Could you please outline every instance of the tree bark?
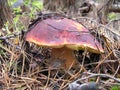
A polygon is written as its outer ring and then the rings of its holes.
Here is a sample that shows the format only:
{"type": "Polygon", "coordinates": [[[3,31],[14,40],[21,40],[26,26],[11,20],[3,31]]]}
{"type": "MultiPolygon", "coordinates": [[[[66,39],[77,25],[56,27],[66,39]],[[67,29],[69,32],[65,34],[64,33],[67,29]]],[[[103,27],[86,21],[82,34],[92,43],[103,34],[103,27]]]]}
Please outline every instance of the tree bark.
{"type": "Polygon", "coordinates": [[[0,0],[0,30],[2,28],[4,24],[7,20],[11,22],[12,16],[10,8],[8,4],[8,0],[0,0]]]}

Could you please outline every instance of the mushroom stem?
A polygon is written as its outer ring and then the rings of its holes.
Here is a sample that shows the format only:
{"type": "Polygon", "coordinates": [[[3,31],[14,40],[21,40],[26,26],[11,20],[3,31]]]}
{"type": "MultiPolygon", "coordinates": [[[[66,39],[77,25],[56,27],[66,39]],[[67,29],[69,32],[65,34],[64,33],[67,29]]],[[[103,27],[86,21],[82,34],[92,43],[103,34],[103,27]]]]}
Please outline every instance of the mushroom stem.
{"type": "MultiPolygon", "coordinates": [[[[62,48],[54,48],[52,49],[52,57],[54,59],[51,63],[54,63],[54,60],[59,60],[60,63],[61,63],[60,67],[64,67],[65,69],[69,69],[70,67],[74,67],[77,60],[76,59],[74,55],[73,50],[70,49],[66,47],[62,47],[62,48]],[[60,61],[61,61],[61,62],[60,61]]],[[[56,61],[55,62],[56,62],[56,61]]],[[[58,62],[58,61],[57,61],[58,62]]]]}

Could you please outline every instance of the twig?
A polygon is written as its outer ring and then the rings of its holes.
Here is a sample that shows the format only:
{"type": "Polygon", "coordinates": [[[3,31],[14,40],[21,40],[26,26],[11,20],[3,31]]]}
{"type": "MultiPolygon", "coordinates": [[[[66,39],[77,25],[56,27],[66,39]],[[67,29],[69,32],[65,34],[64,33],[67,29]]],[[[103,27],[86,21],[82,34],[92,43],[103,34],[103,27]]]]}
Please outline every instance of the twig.
{"type": "Polygon", "coordinates": [[[85,7],[79,8],[79,11],[81,11],[89,9],[89,7],[87,6],[85,7]]]}
{"type": "Polygon", "coordinates": [[[8,39],[13,38],[16,36],[20,35],[22,33],[15,33],[12,35],[0,37],[0,40],[4,40],[8,39]]]}
{"type": "Polygon", "coordinates": [[[17,33],[13,33],[15,34],[7,36],[2,36],[1,35],[0,40],[2,40],[7,44],[13,47],[16,47],[16,49],[20,49],[20,47],[13,44],[8,41],[8,39],[14,38],[15,37],[21,34],[21,32],[17,33]]]}
{"type": "MultiPolygon", "coordinates": [[[[118,33],[115,32],[115,30],[114,30],[110,28],[107,25],[103,25],[97,22],[97,21],[91,18],[88,17],[79,17],[79,18],[76,18],[74,20],[77,20],[79,22],[79,19],[86,19],[89,20],[97,24],[97,28],[103,27],[104,29],[102,31],[101,30],[98,30],[99,32],[98,33],[105,36],[107,39],[111,41],[109,38],[108,39],[106,33],[104,32],[108,31],[120,38],[120,35],[118,33]],[[102,32],[102,33],[101,33],[102,32]]],[[[116,31],[117,31],[117,30],[116,31]]]]}
{"type": "Polygon", "coordinates": [[[22,49],[18,46],[11,43],[7,40],[4,40],[6,44],[10,45],[11,46],[16,48],[17,49],[21,50],[22,49]]]}
{"type": "Polygon", "coordinates": [[[114,76],[117,75],[117,74],[120,69],[120,65],[118,65],[117,69],[114,75],[114,76]]]}
{"type": "Polygon", "coordinates": [[[76,82],[78,82],[82,80],[88,79],[94,77],[99,77],[97,76],[110,78],[120,83],[120,79],[118,79],[112,76],[105,74],[98,74],[86,72],[85,74],[90,74],[88,77],[82,78],[75,81],[76,82]]]}
{"type": "MultiPolygon", "coordinates": [[[[109,11],[109,12],[113,12],[118,13],[120,12],[120,5],[118,4],[112,4],[112,5],[109,9],[108,7],[109,11]]],[[[100,4],[92,0],[89,2],[91,5],[95,5],[97,7],[101,6],[100,5],[100,4]]],[[[108,2],[105,4],[106,5],[108,2]]],[[[116,0],[116,1],[117,1],[118,0],[116,0]]]]}
{"type": "MultiPolygon", "coordinates": [[[[119,61],[116,59],[112,60],[106,60],[102,63],[114,63],[119,61]]],[[[100,62],[95,62],[87,64],[84,64],[85,66],[98,64],[101,62],[99,61],[100,62]]]]}

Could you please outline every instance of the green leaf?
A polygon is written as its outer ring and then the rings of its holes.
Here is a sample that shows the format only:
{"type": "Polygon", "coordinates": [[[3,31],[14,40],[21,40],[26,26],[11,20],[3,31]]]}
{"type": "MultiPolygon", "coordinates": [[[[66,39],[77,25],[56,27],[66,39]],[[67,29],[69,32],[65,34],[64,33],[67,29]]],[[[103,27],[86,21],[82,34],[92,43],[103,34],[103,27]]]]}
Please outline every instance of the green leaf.
{"type": "Polygon", "coordinates": [[[36,8],[42,9],[43,7],[42,3],[39,1],[35,1],[33,2],[32,3],[33,7],[38,7],[36,8]]]}
{"type": "Polygon", "coordinates": [[[4,53],[3,50],[0,50],[0,55],[4,53]]]}
{"type": "Polygon", "coordinates": [[[120,90],[120,86],[114,86],[109,90],[120,90]]]}
{"type": "Polygon", "coordinates": [[[115,13],[112,13],[108,14],[109,21],[110,20],[115,20],[116,18],[116,14],[115,13]]]}

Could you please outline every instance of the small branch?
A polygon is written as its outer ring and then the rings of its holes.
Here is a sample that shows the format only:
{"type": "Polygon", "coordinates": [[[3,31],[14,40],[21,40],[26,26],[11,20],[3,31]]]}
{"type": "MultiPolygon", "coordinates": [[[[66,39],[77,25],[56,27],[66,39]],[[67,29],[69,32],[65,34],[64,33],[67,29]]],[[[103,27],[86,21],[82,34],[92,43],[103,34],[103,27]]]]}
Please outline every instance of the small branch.
{"type": "Polygon", "coordinates": [[[109,13],[110,12],[120,13],[120,7],[116,8],[117,7],[113,7],[109,9],[109,13]]]}
{"type": "Polygon", "coordinates": [[[120,13],[120,5],[119,4],[117,5],[118,4],[114,4],[110,7],[112,8],[109,8],[109,12],[113,12],[120,13]]]}
{"type": "MultiPolygon", "coordinates": [[[[95,77],[103,77],[110,78],[118,82],[119,83],[120,83],[120,79],[118,79],[112,76],[105,74],[98,74],[86,72],[83,74],[87,75],[86,74],[90,75],[84,78],[77,79],[77,80],[71,83],[69,83],[69,86],[70,90],[71,90],[75,87],[76,89],[76,87],[80,87],[80,83],[78,83],[83,81],[81,80],[85,81],[85,79],[87,79],[95,77]]],[[[96,88],[98,85],[98,83],[94,84],[96,83],[90,85],[94,85],[96,88]],[[96,85],[97,85],[97,86],[96,87],[96,85]]],[[[103,83],[105,83],[104,81],[103,83]]],[[[108,83],[109,83],[109,82],[108,81],[108,83]]],[[[81,85],[82,85],[82,84],[81,83],[81,85]]],[[[84,85],[84,84],[83,83],[83,85],[84,85]]],[[[111,83],[111,85],[112,85],[112,84],[111,83]]]]}
{"type": "Polygon", "coordinates": [[[20,35],[20,33],[17,33],[12,35],[0,37],[0,40],[4,40],[8,39],[13,38],[18,35],[20,35]]]}
{"type": "MultiPolygon", "coordinates": [[[[111,12],[120,13],[120,5],[118,4],[114,4],[110,7],[112,8],[109,8],[109,12],[111,12]]],[[[93,1],[88,2],[92,5],[96,5],[94,6],[98,7],[100,6],[100,4],[93,1]]]]}
{"type": "MultiPolygon", "coordinates": [[[[118,60],[106,60],[102,63],[113,63],[118,62],[118,60]]],[[[85,64],[85,66],[91,65],[95,65],[101,63],[99,62],[92,62],[94,63],[85,64]]]]}
{"type": "Polygon", "coordinates": [[[120,79],[118,79],[112,76],[105,74],[99,74],[91,73],[88,72],[84,74],[90,74],[88,77],[82,78],[75,81],[76,82],[78,82],[82,80],[88,79],[94,77],[99,77],[97,76],[101,77],[105,77],[110,78],[120,83],[120,79]]]}
{"type": "MultiPolygon", "coordinates": [[[[120,35],[116,32],[115,31],[115,30],[111,28],[106,25],[101,24],[99,23],[95,20],[91,18],[87,17],[81,17],[73,19],[76,20],[79,22],[79,19],[83,19],[90,20],[90,21],[95,23],[96,24],[98,25],[95,27],[97,29],[101,27],[103,27],[103,29],[101,30],[97,30],[99,34],[99,35],[103,35],[104,36],[109,40],[112,42],[113,42],[111,38],[110,40],[108,36],[107,38],[107,34],[109,34],[105,32],[109,32],[113,34],[111,35],[116,35],[116,37],[120,38],[120,35]]],[[[116,29],[116,31],[117,31],[117,30],[116,29]]]]}
{"type": "Polygon", "coordinates": [[[15,48],[20,50],[22,49],[18,46],[11,43],[6,39],[7,40],[4,40],[6,44],[7,44],[13,47],[17,47],[15,48]]]}
{"type": "Polygon", "coordinates": [[[16,47],[16,49],[20,49],[20,47],[13,44],[8,41],[8,39],[14,38],[16,36],[20,35],[22,33],[15,33],[12,35],[0,37],[0,40],[2,40],[7,44],[13,47],[16,47]]]}
{"type": "Polygon", "coordinates": [[[81,11],[89,9],[89,7],[87,6],[85,7],[79,8],[79,11],[81,11]]]}

